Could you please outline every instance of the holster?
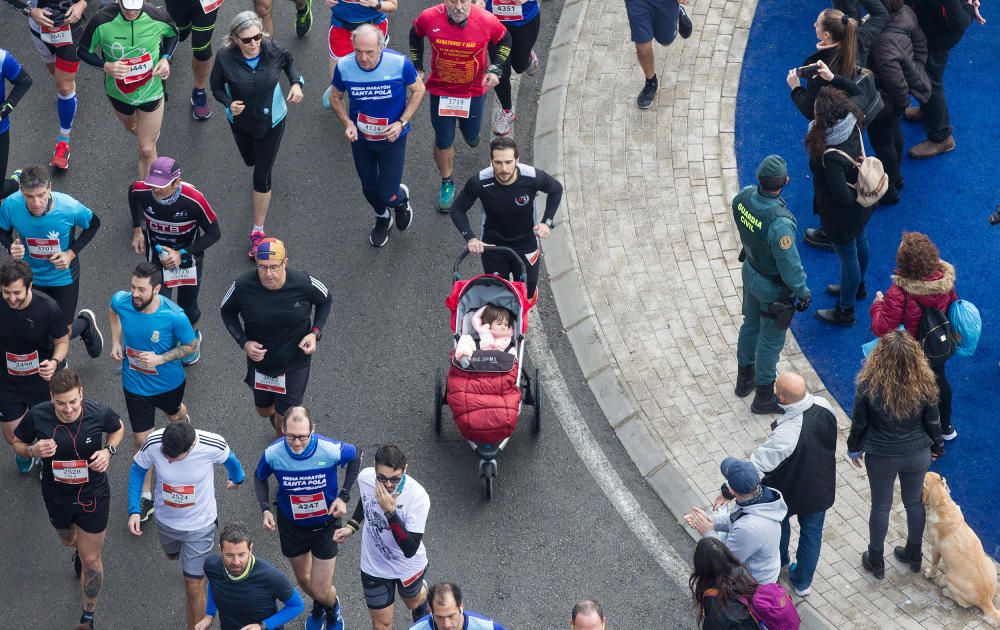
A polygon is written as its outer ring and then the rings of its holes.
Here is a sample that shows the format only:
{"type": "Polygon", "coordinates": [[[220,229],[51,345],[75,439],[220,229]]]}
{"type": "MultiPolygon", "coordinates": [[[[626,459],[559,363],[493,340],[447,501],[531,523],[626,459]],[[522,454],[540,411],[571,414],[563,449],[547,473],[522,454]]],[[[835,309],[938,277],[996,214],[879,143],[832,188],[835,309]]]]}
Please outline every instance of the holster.
{"type": "Polygon", "coordinates": [[[783,286],[779,300],[768,304],[764,316],[774,319],[778,329],[783,330],[787,330],[795,313],[794,299],[790,290],[787,286],[783,286]]]}

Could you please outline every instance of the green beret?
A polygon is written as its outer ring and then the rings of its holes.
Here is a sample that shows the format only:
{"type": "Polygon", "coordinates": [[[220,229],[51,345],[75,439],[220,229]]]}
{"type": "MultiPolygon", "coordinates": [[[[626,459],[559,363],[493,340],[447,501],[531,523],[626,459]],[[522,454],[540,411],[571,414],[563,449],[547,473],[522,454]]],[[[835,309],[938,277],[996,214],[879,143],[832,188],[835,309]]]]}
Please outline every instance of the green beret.
{"type": "Polygon", "coordinates": [[[756,171],[756,176],[758,179],[770,177],[783,177],[787,176],[787,165],[785,161],[780,155],[772,154],[763,159],[756,171]]]}

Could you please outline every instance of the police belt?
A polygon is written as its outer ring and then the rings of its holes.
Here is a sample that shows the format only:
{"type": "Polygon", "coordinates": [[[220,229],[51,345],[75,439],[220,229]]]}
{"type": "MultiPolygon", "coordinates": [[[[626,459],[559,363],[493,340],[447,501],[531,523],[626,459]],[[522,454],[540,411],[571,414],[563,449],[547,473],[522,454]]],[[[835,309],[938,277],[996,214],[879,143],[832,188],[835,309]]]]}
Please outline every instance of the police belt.
{"type": "Polygon", "coordinates": [[[740,259],[748,262],[753,269],[759,274],[774,283],[780,286],[786,286],[780,275],[770,274],[763,271],[754,263],[752,259],[747,256],[745,250],[741,250],[741,255],[740,259]]]}

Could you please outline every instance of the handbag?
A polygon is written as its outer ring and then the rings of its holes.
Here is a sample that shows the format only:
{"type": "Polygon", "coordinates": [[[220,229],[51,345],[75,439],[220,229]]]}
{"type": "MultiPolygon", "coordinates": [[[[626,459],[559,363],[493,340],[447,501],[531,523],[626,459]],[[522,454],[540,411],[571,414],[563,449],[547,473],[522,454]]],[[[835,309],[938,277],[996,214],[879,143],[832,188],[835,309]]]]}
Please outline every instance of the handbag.
{"type": "Polygon", "coordinates": [[[861,90],[865,98],[865,104],[863,108],[864,117],[863,126],[866,127],[875,119],[884,108],[884,102],[876,84],[875,75],[868,69],[863,67],[859,67],[855,77],[855,83],[861,90]]]}

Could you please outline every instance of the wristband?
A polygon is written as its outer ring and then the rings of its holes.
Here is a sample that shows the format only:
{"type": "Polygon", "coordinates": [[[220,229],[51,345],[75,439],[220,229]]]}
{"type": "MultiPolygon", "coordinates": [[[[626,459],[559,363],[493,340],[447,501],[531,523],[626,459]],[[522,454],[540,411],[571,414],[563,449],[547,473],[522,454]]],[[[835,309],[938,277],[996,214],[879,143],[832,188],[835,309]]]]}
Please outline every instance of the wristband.
{"type": "Polygon", "coordinates": [[[270,511],[270,505],[267,503],[262,503],[260,504],[261,512],[265,512],[270,511]]]}
{"type": "Polygon", "coordinates": [[[359,529],[359,524],[353,519],[352,519],[347,522],[346,526],[356,533],[359,529]]]}
{"type": "Polygon", "coordinates": [[[314,334],[316,337],[317,343],[322,337],[322,331],[318,328],[314,326],[310,329],[310,333],[314,334]]]}
{"type": "Polygon", "coordinates": [[[498,65],[492,64],[487,68],[487,73],[495,74],[498,78],[502,76],[502,70],[498,65]]]}
{"type": "Polygon", "coordinates": [[[166,54],[161,55],[160,59],[169,61],[171,55],[168,53],[166,54]]]}

